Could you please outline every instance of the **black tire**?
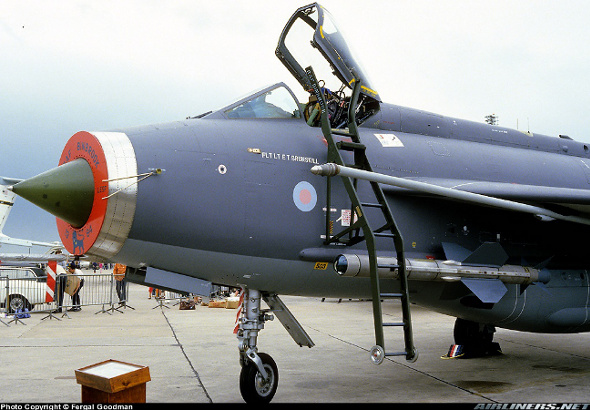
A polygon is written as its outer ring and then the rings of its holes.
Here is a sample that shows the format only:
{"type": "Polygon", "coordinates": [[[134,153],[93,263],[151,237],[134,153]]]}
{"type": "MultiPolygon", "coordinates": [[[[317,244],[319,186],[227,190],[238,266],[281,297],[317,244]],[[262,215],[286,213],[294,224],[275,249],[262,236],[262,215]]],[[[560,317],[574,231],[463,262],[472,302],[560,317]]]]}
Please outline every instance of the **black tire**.
{"type": "Polygon", "coordinates": [[[463,346],[463,358],[469,358],[500,355],[502,352],[498,343],[493,342],[495,327],[492,325],[478,323],[461,319],[457,319],[455,324],[454,333],[455,344],[463,346]]]}
{"type": "Polygon", "coordinates": [[[9,295],[9,304],[8,309],[9,313],[15,313],[19,308],[22,312],[26,309],[31,310],[32,306],[27,299],[22,295],[18,294],[9,295]]]}
{"type": "Polygon", "coordinates": [[[278,385],[279,374],[277,365],[270,355],[263,353],[259,353],[260,358],[266,371],[269,375],[269,381],[264,381],[260,373],[254,363],[248,360],[242,367],[240,374],[240,392],[245,402],[249,404],[269,404],[276,392],[278,385]]]}
{"type": "Polygon", "coordinates": [[[460,345],[477,345],[488,344],[493,341],[493,334],[495,330],[492,326],[485,325],[480,328],[480,324],[475,322],[469,321],[457,317],[454,328],[454,336],[455,344],[460,345]]]}

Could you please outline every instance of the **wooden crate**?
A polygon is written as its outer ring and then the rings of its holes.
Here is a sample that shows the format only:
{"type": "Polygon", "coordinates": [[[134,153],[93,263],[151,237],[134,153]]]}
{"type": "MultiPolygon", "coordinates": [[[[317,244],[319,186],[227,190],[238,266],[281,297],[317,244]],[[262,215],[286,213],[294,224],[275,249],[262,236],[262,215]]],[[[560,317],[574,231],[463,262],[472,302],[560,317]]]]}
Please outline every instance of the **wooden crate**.
{"type": "Polygon", "coordinates": [[[77,383],[82,385],[82,403],[145,403],[146,399],[146,383],[151,380],[148,367],[110,359],[106,361],[98,363],[75,370],[77,383]]]}

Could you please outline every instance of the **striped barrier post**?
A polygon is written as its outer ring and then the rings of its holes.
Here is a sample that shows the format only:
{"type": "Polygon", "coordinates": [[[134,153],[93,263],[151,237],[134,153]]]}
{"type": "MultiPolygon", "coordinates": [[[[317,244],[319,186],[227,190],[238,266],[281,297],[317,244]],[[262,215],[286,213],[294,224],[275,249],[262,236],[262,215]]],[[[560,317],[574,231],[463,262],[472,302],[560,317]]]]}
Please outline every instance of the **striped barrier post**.
{"type": "Polygon", "coordinates": [[[49,261],[47,265],[45,270],[47,277],[46,297],[45,300],[46,303],[50,303],[54,301],[55,294],[55,290],[57,271],[57,261],[49,261]]]}

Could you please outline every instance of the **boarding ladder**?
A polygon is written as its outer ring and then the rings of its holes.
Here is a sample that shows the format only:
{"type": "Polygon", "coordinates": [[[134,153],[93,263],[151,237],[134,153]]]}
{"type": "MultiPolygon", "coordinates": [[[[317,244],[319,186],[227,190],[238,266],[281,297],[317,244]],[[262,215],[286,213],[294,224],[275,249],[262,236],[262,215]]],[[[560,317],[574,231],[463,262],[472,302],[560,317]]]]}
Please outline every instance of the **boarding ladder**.
{"type": "MultiPolygon", "coordinates": [[[[388,356],[405,356],[408,361],[415,361],[418,356],[413,341],[408,285],[403,240],[380,185],[375,182],[370,182],[374,198],[369,202],[360,200],[357,190],[358,180],[350,177],[341,176],[343,182],[352,204],[351,225],[339,233],[333,234],[330,218],[331,200],[331,177],[327,177],[326,232],[325,244],[338,243],[351,246],[364,241],[368,252],[370,267],[370,277],[376,345],[371,349],[371,360],[378,365],[388,356]],[[380,265],[377,257],[376,238],[392,238],[397,256],[397,265],[380,265]],[[404,330],[405,351],[389,352],[385,350],[384,327],[398,327],[404,330]],[[398,270],[400,293],[381,293],[378,269],[398,270]],[[398,298],[401,302],[402,322],[383,322],[382,299],[398,298]],[[382,212],[385,224],[376,229],[371,228],[365,208],[375,208],[382,212]]],[[[321,129],[328,144],[328,161],[339,165],[352,167],[372,172],[372,168],[366,154],[366,147],[360,140],[356,119],[356,110],[361,87],[361,80],[355,79],[352,93],[349,104],[347,129],[333,129],[328,118],[325,98],[316,78],[312,68],[308,67],[306,72],[319,105],[321,129]],[[354,164],[345,164],[341,152],[348,151],[353,152],[354,164]],[[334,135],[349,137],[350,141],[334,141],[334,135]]]]}

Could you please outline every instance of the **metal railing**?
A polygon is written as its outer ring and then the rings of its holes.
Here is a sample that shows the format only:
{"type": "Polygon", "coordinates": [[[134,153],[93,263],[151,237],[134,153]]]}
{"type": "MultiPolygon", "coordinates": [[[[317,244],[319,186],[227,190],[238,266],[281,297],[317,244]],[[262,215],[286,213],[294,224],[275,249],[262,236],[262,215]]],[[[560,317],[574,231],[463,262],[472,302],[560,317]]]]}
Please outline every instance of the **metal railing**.
{"type": "Polygon", "coordinates": [[[0,322],[8,324],[1,319],[13,316],[11,322],[18,322],[30,312],[48,312],[47,318],[58,318],[57,313],[67,317],[67,311],[76,310],[84,306],[101,306],[100,310],[95,313],[109,313],[120,310],[123,306],[128,307],[128,283],[118,284],[112,272],[100,274],[86,274],[76,275],[80,283],[78,291],[79,300],[73,291],[76,287],[74,275],[66,274],[57,275],[54,289],[50,289],[47,283],[47,276],[41,268],[0,267],[0,322]]]}

